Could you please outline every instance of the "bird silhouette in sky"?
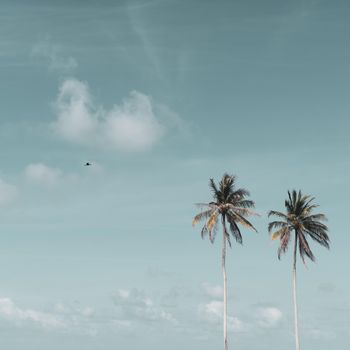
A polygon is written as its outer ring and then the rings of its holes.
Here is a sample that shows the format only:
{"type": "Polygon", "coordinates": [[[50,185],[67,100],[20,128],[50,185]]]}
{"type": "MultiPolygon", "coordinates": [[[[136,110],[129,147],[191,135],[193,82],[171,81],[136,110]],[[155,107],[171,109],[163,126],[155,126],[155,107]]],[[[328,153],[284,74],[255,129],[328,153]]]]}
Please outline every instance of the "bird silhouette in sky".
{"type": "Polygon", "coordinates": [[[91,166],[93,164],[89,162],[87,162],[83,165],[86,166],[91,166]]]}

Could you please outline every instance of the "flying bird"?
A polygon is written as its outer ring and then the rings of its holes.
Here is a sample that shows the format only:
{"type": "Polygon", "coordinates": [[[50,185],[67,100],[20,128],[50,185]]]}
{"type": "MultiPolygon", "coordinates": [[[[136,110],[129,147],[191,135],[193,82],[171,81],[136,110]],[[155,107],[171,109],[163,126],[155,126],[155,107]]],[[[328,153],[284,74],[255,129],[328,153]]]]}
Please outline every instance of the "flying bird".
{"type": "Polygon", "coordinates": [[[87,162],[83,165],[86,166],[91,166],[93,164],[89,162],[87,162]]]}

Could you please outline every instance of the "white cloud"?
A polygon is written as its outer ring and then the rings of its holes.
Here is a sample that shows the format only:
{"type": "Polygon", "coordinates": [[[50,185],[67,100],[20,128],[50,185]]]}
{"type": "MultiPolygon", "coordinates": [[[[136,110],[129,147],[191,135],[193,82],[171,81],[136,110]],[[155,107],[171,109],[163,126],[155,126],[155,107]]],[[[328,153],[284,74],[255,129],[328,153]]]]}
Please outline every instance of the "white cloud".
{"type": "Polygon", "coordinates": [[[25,175],[28,180],[42,184],[50,186],[56,185],[62,177],[63,175],[61,170],[56,168],[52,168],[42,163],[33,163],[28,165],[25,169],[25,175]]]}
{"type": "Polygon", "coordinates": [[[10,298],[0,297],[0,320],[5,321],[18,327],[36,327],[51,331],[89,335],[93,336],[96,335],[100,325],[96,323],[95,310],[91,307],[87,306],[83,307],[76,303],[72,306],[61,304],[57,304],[48,311],[45,312],[36,310],[31,308],[24,308],[19,306],[10,298]]]}
{"type": "MultiPolygon", "coordinates": [[[[207,322],[218,325],[222,323],[223,319],[224,305],[222,301],[213,300],[208,303],[199,306],[199,313],[202,319],[207,322]]],[[[248,329],[248,325],[243,322],[239,318],[228,315],[227,318],[227,325],[228,331],[237,332],[243,332],[248,329]]]]}
{"type": "Polygon", "coordinates": [[[0,317],[15,323],[18,324],[25,322],[28,322],[46,329],[50,329],[65,328],[65,324],[63,320],[51,314],[38,311],[30,309],[23,309],[18,306],[9,298],[0,298],[0,317]]]}
{"type": "Polygon", "coordinates": [[[97,114],[94,114],[89,90],[86,84],[74,79],[68,79],[61,85],[55,105],[58,119],[54,124],[55,131],[61,136],[67,140],[72,142],[83,143],[90,143],[95,141],[93,138],[98,126],[97,114]]]}
{"type": "Polygon", "coordinates": [[[206,294],[210,297],[214,298],[218,298],[223,296],[223,287],[219,285],[214,286],[207,283],[205,283],[202,285],[206,294]]]}
{"type": "Polygon", "coordinates": [[[32,56],[43,58],[48,61],[48,65],[50,70],[54,70],[69,71],[77,68],[78,64],[75,58],[71,56],[67,56],[62,52],[62,48],[58,45],[54,45],[47,37],[46,39],[39,42],[33,47],[32,52],[32,56]]]}
{"type": "Polygon", "coordinates": [[[162,308],[154,304],[153,300],[148,297],[142,292],[138,290],[129,290],[119,289],[113,298],[115,304],[119,310],[119,315],[124,324],[129,321],[160,321],[160,322],[164,321],[172,323],[177,323],[176,319],[174,318],[172,314],[166,311],[162,308]]]}
{"type": "Polygon", "coordinates": [[[282,320],[283,316],[282,312],[277,308],[275,307],[259,307],[256,313],[256,318],[259,325],[264,328],[273,328],[279,325],[282,320]]]}
{"type": "Polygon", "coordinates": [[[0,180],[0,206],[3,205],[4,205],[14,200],[18,193],[18,190],[16,186],[12,185],[7,183],[1,179],[0,180]]]}
{"type": "Polygon", "coordinates": [[[114,106],[111,112],[107,114],[105,121],[104,130],[104,136],[106,140],[112,147],[117,149],[135,151],[148,149],[156,143],[163,134],[163,127],[157,119],[154,113],[151,99],[147,96],[136,91],[130,93],[129,98],[124,100],[122,106],[114,106]]]}
{"type": "Polygon", "coordinates": [[[178,116],[168,108],[155,103],[150,97],[142,93],[133,90],[128,97],[124,99],[120,105],[115,105],[110,111],[106,111],[94,105],[87,83],[74,79],[67,79],[61,86],[55,104],[55,108],[57,116],[57,120],[53,123],[53,127],[57,134],[68,141],[87,146],[123,151],[143,151],[152,148],[163,136],[168,126],[183,130],[183,124],[178,116]]]}

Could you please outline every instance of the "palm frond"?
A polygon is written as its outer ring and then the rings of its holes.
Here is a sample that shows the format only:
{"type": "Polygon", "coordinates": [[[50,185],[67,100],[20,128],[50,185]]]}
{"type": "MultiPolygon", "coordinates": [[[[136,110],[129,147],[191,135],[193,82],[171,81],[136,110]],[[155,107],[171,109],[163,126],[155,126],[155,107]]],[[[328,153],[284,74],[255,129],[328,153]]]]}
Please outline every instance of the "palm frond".
{"type": "Polygon", "coordinates": [[[329,238],[327,234],[325,233],[322,235],[314,231],[311,231],[305,230],[305,233],[309,235],[312,239],[321,245],[327,248],[328,249],[330,249],[329,238]]]}
{"type": "Polygon", "coordinates": [[[210,233],[214,227],[215,223],[216,224],[219,214],[219,212],[220,211],[216,210],[212,212],[207,221],[207,225],[208,229],[210,233]]]}
{"type": "Polygon", "coordinates": [[[312,215],[306,216],[303,220],[320,221],[328,221],[326,216],[323,214],[314,214],[312,215]]]}
{"type": "Polygon", "coordinates": [[[208,219],[212,213],[213,211],[213,209],[209,209],[209,210],[204,211],[198,214],[193,218],[192,222],[192,226],[195,226],[196,224],[204,219],[208,219]]]}
{"type": "Polygon", "coordinates": [[[236,239],[237,243],[242,244],[242,236],[240,230],[233,217],[231,216],[233,215],[228,214],[227,217],[227,219],[229,223],[230,231],[233,237],[236,239]]]}
{"type": "Polygon", "coordinates": [[[300,255],[302,259],[304,264],[305,264],[305,260],[304,256],[306,255],[310,260],[315,261],[315,258],[304,235],[302,232],[298,232],[299,245],[299,249],[300,255]]]}
{"type": "Polygon", "coordinates": [[[223,176],[221,181],[220,182],[220,191],[222,195],[222,199],[227,202],[229,198],[232,193],[233,193],[234,189],[235,177],[234,175],[230,175],[226,173],[223,176]]]}
{"type": "Polygon", "coordinates": [[[226,233],[225,235],[225,239],[226,238],[230,248],[232,247],[231,241],[229,233],[226,233]]]}
{"type": "Polygon", "coordinates": [[[307,229],[311,231],[327,232],[328,231],[328,227],[324,224],[320,222],[316,221],[310,221],[308,220],[303,222],[303,226],[307,229]]]}
{"type": "MultiPolygon", "coordinates": [[[[291,194],[289,190],[288,192],[288,198],[289,199],[285,200],[285,206],[287,210],[287,213],[289,213],[293,212],[293,199],[291,194]]],[[[295,192],[295,190],[292,191],[295,192]]]]}
{"type": "Polygon", "coordinates": [[[211,178],[210,177],[209,183],[209,187],[211,188],[215,199],[219,202],[221,201],[221,193],[219,189],[217,187],[214,180],[211,178]]]}
{"type": "Polygon", "coordinates": [[[238,222],[244,226],[253,230],[256,232],[257,232],[256,228],[247,220],[241,215],[236,212],[235,212],[231,210],[229,213],[231,214],[236,222],[238,222]]]}
{"type": "Polygon", "coordinates": [[[214,243],[216,235],[217,235],[218,227],[219,220],[216,220],[216,221],[213,226],[210,232],[209,233],[209,238],[211,243],[214,243]]]}
{"type": "Polygon", "coordinates": [[[250,192],[248,190],[241,188],[232,192],[228,195],[227,200],[230,202],[236,203],[237,202],[245,199],[245,197],[249,197],[250,196],[250,192]]]}
{"type": "Polygon", "coordinates": [[[314,209],[319,207],[319,205],[315,204],[313,204],[304,209],[303,214],[303,216],[306,216],[310,214],[313,210],[314,209]]]}
{"type": "Polygon", "coordinates": [[[251,200],[244,199],[242,200],[236,201],[233,203],[236,207],[247,208],[254,208],[255,206],[255,202],[251,200]]]}
{"type": "Polygon", "coordinates": [[[309,209],[312,205],[309,204],[313,201],[314,201],[315,198],[310,196],[305,195],[304,197],[303,195],[303,202],[301,204],[301,211],[300,213],[305,215],[306,214],[308,213],[310,209],[309,209]]]}
{"type": "Polygon", "coordinates": [[[288,230],[283,234],[281,235],[280,240],[280,245],[278,249],[278,259],[282,258],[281,257],[281,254],[286,252],[288,248],[288,246],[290,239],[290,231],[288,230]]]}
{"type": "Polygon", "coordinates": [[[268,224],[268,232],[270,232],[274,229],[277,229],[282,228],[287,226],[289,225],[285,222],[281,221],[273,221],[268,224]]]}
{"type": "Polygon", "coordinates": [[[231,242],[229,232],[227,231],[225,219],[226,217],[224,214],[222,217],[222,223],[224,231],[224,239],[226,239],[229,244],[230,249],[231,247],[231,242]]]}
{"type": "Polygon", "coordinates": [[[274,240],[281,239],[282,236],[287,233],[288,230],[290,233],[291,228],[286,225],[287,226],[282,227],[273,233],[271,235],[271,239],[274,240]]]}
{"type": "Polygon", "coordinates": [[[277,216],[286,220],[288,220],[288,216],[285,214],[281,212],[277,211],[270,210],[272,211],[269,211],[268,216],[268,217],[273,216],[271,215],[277,216]]]}
{"type": "Polygon", "coordinates": [[[207,203],[195,203],[195,206],[202,209],[205,208],[211,208],[213,209],[217,207],[217,204],[214,202],[211,202],[207,203]]]}
{"type": "Polygon", "coordinates": [[[201,232],[201,238],[204,239],[204,238],[208,233],[209,235],[209,232],[206,224],[202,227],[201,232]]]}
{"type": "Polygon", "coordinates": [[[260,216],[259,214],[253,211],[246,208],[238,207],[230,203],[229,203],[225,205],[227,206],[226,207],[233,211],[238,213],[239,214],[243,216],[260,216]]]}

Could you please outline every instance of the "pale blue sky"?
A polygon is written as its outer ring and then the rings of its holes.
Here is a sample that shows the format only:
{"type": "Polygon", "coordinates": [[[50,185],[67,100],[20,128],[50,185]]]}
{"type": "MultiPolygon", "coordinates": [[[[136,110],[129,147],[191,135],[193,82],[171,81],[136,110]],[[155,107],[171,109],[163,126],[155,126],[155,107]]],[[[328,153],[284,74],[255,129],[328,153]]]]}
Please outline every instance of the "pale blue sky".
{"type": "Polygon", "coordinates": [[[282,210],[287,190],[296,188],[313,195],[329,219],[331,252],[312,244],[318,262],[305,268],[299,263],[298,283],[302,347],[311,350],[344,349],[350,338],[350,284],[347,278],[349,236],[346,223],[350,166],[348,134],[349,130],[350,48],[348,44],[350,3],[338,0],[279,1],[275,0],[185,1],[166,0],[132,1],[0,1],[0,240],[0,347],[8,350],[111,349],[177,349],[209,350],[222,345],[220,239],[214,245],[200,239],[199,228],[191,228],[191,217],[196,213],[195,202],[211,201],[208,178],[219,179],[225,171],[238,175],[238,185],[249,189],[261,218],[252,220],[260,233],[244,232],[244,247],[235,245],[229,253],[228,262],[230,341],[236,349],[293,349],[293,326],[290,253],[279,262],[276,255],[277,245],[268,238],[266,212],[271,209],[282,210]],[[94,167],[82,167],[84,161],[93,161],[94,167]]]}

